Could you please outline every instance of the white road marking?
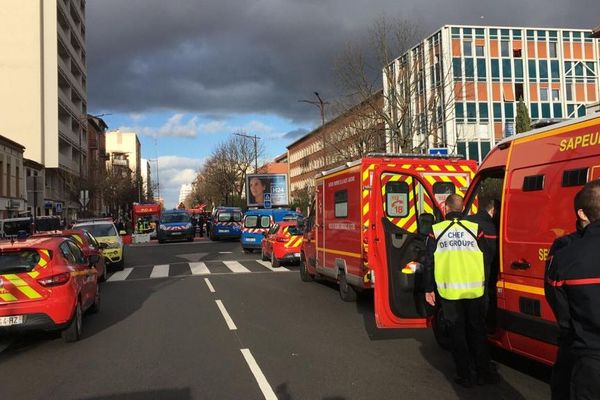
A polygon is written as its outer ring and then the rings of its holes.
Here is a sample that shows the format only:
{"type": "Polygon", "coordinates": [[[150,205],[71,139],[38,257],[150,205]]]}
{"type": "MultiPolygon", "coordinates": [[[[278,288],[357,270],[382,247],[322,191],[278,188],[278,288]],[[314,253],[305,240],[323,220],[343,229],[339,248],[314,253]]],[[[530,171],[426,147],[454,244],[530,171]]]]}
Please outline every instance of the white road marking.
{"type": "Polygon", "coordinates": [[[229,269],[234,273],[251,272],[250,270],[245,267],[240,263],[237,261],[223,261],[223,262],[227,267],[229,269]]]}
{"type": "Polygon", "coordinates": [[[169,264],[165,264],[163,265],[155,265],[152,270],[150,277],[151,278],[169,277],[169,269],[170,265],[169,264]]]}
{"type": "Polygon", "coordinates": [[[211,293],[215,293],[215,290],[208,278],[204,278],[204,280],[209,289],[209,290],[211,293]]]}
{"type": "Polygon", "coordinates": [[[211,273],[204,262],[191,262],[187,264],[189,264],[192,275],[206,275],[211,273]]]}
{"type": "Polygon", "coordinates": [[[219,309],[221,312],[226,322],[229,329],[232,330],[237,330],[237,328],[235,324],[225,308],[221,300],[215,300],[219,309]]]}
{"type": "Polygon", "coordinates": [[[229,251],[225,251],[223,252],[219,252],[219,254],[230,254],[234,253],[229,251]]]}
{"type": "Polygon", "coordinates": [[[119,281],[126,280],[130,273],[132,272],[133,268],[125,268],[124,270],[115,272],[115,273],[111,275],[107,282],[119,281]]]}
{"type": "Polygon", "coordinates": [[[260,388],[266,400],[277,400],[277,397],[274,392],[256,361],[252,355],[249,349],[242,349],[240,350],[244,357],[260,388]]]}
{"type": "Polygon", "coordinates": [[[259,260],[257,260],[255,261],[262,265],[266,268],[272,271],[277,272],[289,272],[290,270],[284,267],[274,268],[271,266],[271,262],[267,261],[259,260]]]}

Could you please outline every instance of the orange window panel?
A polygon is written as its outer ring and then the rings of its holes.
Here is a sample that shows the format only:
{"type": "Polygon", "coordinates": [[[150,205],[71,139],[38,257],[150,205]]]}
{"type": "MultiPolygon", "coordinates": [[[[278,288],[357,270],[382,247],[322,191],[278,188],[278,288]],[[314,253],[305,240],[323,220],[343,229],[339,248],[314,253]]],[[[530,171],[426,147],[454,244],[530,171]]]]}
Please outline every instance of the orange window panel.
{"type": "Polygon", "coordinates": [[[499,52],[498,41],[496,40],[490,40],[490,56],[493,57],[499,57],[499,52]]]}
{"type": "Polygon", "coordinates": [[[513,43],[513,50],[523,49],[522,48],[522,41],[520,40],[514,40],[513,43]]]}
{"type": "Polygon", "coordinates": [[[479,101],[486,101],[488,100],[487,93],[487,84],[483,83],[477,83],[477,92],[479,101]]]}
{"type": "Polygon", "coordinates": [[[531,41],[528,41],[527,44],[527,50],[528,54],[527,54],[529,58],[534,58],[536,57],[535,46],[535,42],[531,41]]]}
{"type": "Polygon", "coordinates": [[[565,41],[564,43],[563,41],[563,48],[564,58],[567,59],[571,59],[572,57],[571,50],[571,46],[570,42],[565,41]]]}
{"type": "Polygon", "coordinates": [[[573,43],[573,59],[577,59],[578,60],[582,59],[582,48],[581,43],[573,43]]]}
{"type": "Polygon", "coordinates": [[[575,98],[576,101],[585,101],[585,84],[580,83],[576,83],[575,86],[576,95],[575,98]]]}
{"type": "Polygon", "coordinates": [[[514,96],[513,85],[510,83],[503,83],[503,97],[504,101],[515,101],[514,96]]]}
{"type": "Polygon", "coordinates": [[[538,42],[537,45],[537,57],[540,58],[548,58],[547,47],[545,42],[538,42]]]}
{"type": "Polygon", "coordinates": [[[455,98],[457,101],[461,101],[464,100],[463,89],[463,84],[460,82],[456,82],[454,86],[454,94],[455,98]]]}
{"type": "Polygon", "coordinates": [[[500,122],[495,122],[494,125],[494,131],[495,137],[496,139],[500,139],[503,138],[503,134],[502,123],[500,122]]]}
{"type": "Polygon", "coordinates": [[[475,45],[478,46],[485,46],[485,39],[476,39],[475,41],[475,45]]]}
{"type": "Polygon", "coordinates": [[[552,89],[559,89],[561,88],[561,84],[559,83],[552,83],[551,86],[552,89]]]}
{"type": "Polygon", "coordinates": [[[461,44],[460,39],[452,39],[452,55],[455,57],[460,57],[462,53],[461,52],[461,44]]]}
{"type": "Polygon", "coordinates": [[[475,88],[475,84],[472,82],[467,82],[465,85],[465,97],[467,101],[475,101],[476,99],[475,88]]]}
{"type": "Polygon", "coordinates": [[[584,45],[585,59],[590,60],[594,58],[593,53],[593,44],[591,43],[584,43],[584,45]]]}
{"type": "Polygon", "coordinates": [[[492,97],[493,101],[502,101],[501,90],[500,85],[502,84],[494,82],[493,84],[492,82],[492,97]]]}
{"type": "Polygon", "coordinates": [[[529,92],[530,90],[529,96],[531,101],[533,102],[537,102],[539,97],[538,96],[539,92],[538,91],[538,85],[536,84],[529,84],[529,92]]]}
{"type": "Polygon", "coordinates": [[[595,84],[591,83],[588,83],[587,85],[588,101],[593,102],[597,101],[596,98],[597,89],[595,84]]]}

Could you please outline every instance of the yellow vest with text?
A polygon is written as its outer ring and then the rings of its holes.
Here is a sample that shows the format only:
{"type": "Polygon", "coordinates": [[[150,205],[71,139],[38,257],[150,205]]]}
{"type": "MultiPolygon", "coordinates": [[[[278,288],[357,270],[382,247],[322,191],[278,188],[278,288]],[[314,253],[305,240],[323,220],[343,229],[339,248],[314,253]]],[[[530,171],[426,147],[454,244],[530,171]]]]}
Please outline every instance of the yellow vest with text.
{"type": "Polygon", "coordinates": [[[449,300],[472,299],[481,297],[484,293],[485,278],[483,254],[478,245],[477,240],[478,224],[469,221],[453,219],[441,222],[432,226],[436,243],[436,247],[434,255],[434,275],[439,295],[443,298],[449,300]]]}

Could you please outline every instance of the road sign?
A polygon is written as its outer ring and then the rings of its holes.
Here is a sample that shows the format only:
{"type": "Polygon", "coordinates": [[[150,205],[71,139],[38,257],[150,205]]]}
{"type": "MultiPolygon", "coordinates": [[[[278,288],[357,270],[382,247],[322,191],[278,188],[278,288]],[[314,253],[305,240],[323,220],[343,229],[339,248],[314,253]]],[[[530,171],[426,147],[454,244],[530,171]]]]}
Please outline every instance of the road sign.
{"type": "Polygon", "coordinates": [[[271,208],[272,205],[271,200],[271,194],[269,193],[264,193],[263,202],[263,206],[268,209],[271,208]]]}
{"type": "Polygon", "coordinates": [[[448,148],[429,148],[428,150],[428,154],[431,155],[448,155],[449,153],[448,148]]]}

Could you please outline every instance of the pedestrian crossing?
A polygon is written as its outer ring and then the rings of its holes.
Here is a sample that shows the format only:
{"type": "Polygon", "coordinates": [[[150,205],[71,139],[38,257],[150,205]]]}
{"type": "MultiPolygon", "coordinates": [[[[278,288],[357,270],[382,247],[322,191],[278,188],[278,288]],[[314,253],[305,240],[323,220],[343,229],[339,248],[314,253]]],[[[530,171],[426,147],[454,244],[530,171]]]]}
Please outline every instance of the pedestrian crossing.
{"type": "Polygon", "coordinates": [[[217,261],[195,262],[181,262],[169,264],[149,265],[144,265],[124,268],[122,271],[117,271],[109,275],[107,282],[126,281],[144,279],[148,279],[199,275],[248,273],[273,272],[290,272],[293,270],[298,270],[296,266],[284,266],[276,268],[272,267],[270,262],[259,260],[243,260],[241,261],[217,261]]]}

